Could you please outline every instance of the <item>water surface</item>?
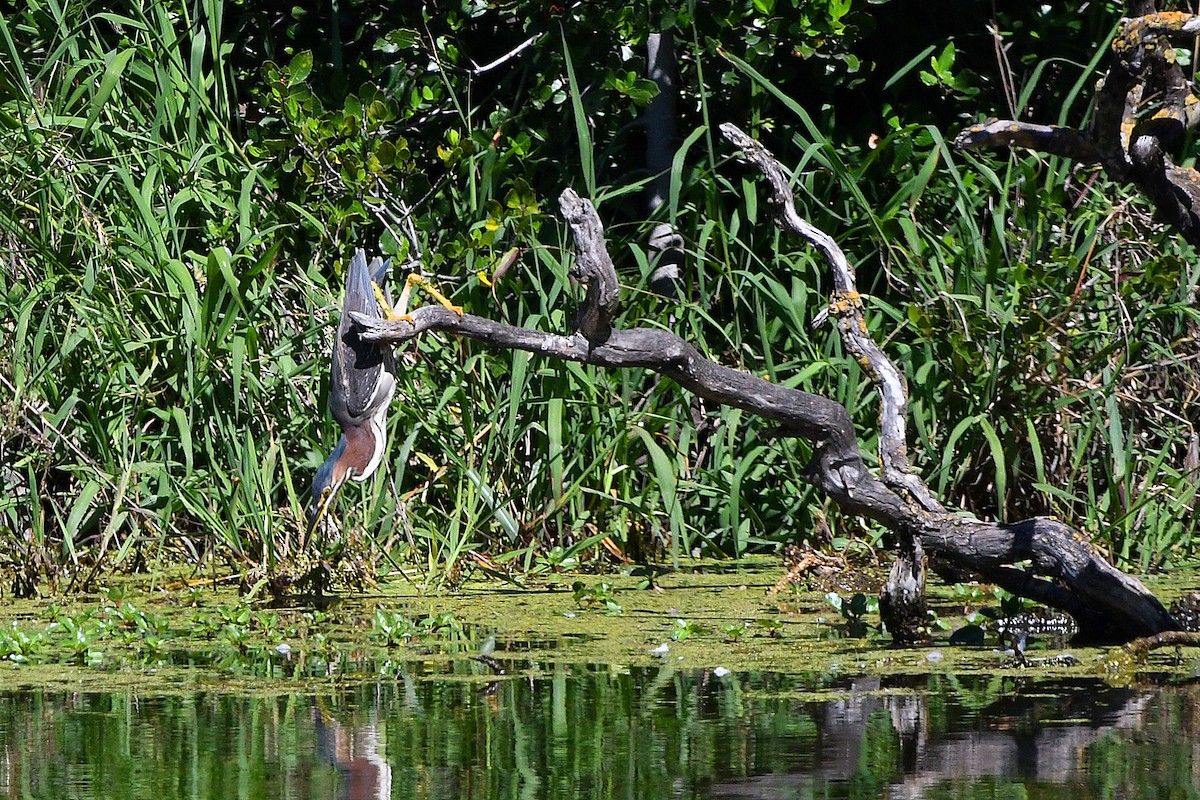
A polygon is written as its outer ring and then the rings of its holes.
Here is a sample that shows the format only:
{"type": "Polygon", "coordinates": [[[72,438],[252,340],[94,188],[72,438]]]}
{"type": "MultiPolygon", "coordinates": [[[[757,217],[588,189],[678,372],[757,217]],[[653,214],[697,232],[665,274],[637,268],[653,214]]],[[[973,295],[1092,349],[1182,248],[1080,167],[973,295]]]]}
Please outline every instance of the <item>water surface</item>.
{"type": "Polygon", "coordinates": [[[850,678],[676,670],[667,664],[653,669],[558,664],[489,682],[476,663],[459,663],[430,670],[414,662],[386,680],[327,686],[314,694],[234,695],[226,690],[146,695],[128,689],[115,692],[22,691],[0,694],[0,795],[17,798],[438,798],[960,798],[1025,797],[1121,798],[1196,797],[1198,697],[1195,688],[1120,689],[1091,680],[1045,683],[1011,676],[850,678]]]}

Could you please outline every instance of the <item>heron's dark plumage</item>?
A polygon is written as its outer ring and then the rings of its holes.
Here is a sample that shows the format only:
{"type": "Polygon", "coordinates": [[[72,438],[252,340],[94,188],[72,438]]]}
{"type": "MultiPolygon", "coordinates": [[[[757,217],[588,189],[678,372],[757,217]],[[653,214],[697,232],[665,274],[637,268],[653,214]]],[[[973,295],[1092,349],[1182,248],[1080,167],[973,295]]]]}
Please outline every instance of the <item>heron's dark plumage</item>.
{"type": "Polygon", "coordinates": [[[342,428],[365,425],[384,394],[389,401],[394,387],[395,362],[392,347],[362,341],[349,316],[351,311],[382,319],[382,313],[374,293],[372,278],[382,287],[386,281],[386,265],[377,257],[368,268],[364,251],[358,248],[347,272],[342,317],[339,323],[332,358],[330,410],[334,418],[342,428]]]}
{"type": "Polygon", "coordinates": [[[309,524],[310,534],[323,517],[339,488],[347,480],[364,481],[377,469],[386,446],[386,415],[395,387],[395,361],[391,347],[362,341],[350,317],[351,311],[377,318],[383,317],[373,284],[385,287],[389,264],[376,257],[368,267],[363,249],[357,249],[347,272],[342,314],[333,346],[329,400],[330,413],[343,431],[338,443],[314,476],[309,524]]]}

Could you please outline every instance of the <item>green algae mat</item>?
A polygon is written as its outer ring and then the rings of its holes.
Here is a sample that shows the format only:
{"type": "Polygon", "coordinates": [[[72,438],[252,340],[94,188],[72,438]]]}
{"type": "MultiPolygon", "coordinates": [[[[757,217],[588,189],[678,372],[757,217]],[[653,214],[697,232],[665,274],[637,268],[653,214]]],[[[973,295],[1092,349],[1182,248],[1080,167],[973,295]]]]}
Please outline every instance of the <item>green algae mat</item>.
{"type": "MultiPolygon", "coordinates": [[[[1200,797],[1192,778],[1200,766],[1198,660],[1190,651],[1155,651],[1144,665],[1121,662],[1107,649],[1078,649],[1050,639],[1031,643],[1023,666],[1004,648],[987,621],[1016,602],[985,586],[963,584],[934,591],[933,640],[920,648],[892,649],[881,631],[864,587],[852,580],[801,590],[788,586],[778,561],[764,559],[607,575],[550,575],[528,585],[475,582],[451,593],[430,592],[402,577],[365,591],[279,605],[246,601],[221,581],[122,582],[94,595],[7,604],[0,627],[0,796],[39,798],[360,798],[575,798],[1200,797]]],[[[1192,589],[1189,575],[1153,585],[1162,597],[1192,589]]]]}
{"type": "MultiPolygon", "coordinates": [[[[1200,653],[1172,649],[1153,653],[1146,664],[1122,663],[1109,648],[1071,648],[1066,641],[1047,638],[1031,642],[1028,662],[1020,665],[993,631],[992,619],[1020,605],[989,587],[970,584],[936,587],[931,594],[933,638],[924,647],[896,649],[879,629],[872,601],[852,577],[814,590],[788,585],[778,559],[688,564],[678,571],[635,569],[607,575],[552,574],[524,584],[473,581],[455,591],[429,592],[414,580],[399,576],[369,589],[319,598],[248,602],[222,580],[156,581],[128,580],[93,595],[8,603],[0,612],[0,688],[63,686],[100,688],[126,686],[166,692],[203,686],[215,690],[273,693],[406,673],[482,683],[532,676],[560,664],[601,664],[613,669],[663,667],[729,673],[775,673],[796,676],[792,690],[817,696],[833,691],[846,676],[1017,675],[1038,679],[1097,678],[1119,686],[1147,678],[1187,680],[1200,653]]],[[[1148,583],[1165,598],[1194,588],[1196,575],[1187,573],[1148,583]]]]}

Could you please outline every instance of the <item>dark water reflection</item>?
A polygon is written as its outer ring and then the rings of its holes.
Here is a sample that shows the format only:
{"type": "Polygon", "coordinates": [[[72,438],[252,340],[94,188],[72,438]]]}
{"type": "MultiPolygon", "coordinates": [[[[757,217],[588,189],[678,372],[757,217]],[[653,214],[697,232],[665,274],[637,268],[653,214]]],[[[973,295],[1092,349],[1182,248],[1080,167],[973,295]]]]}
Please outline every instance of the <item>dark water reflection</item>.
{"type": "Polygon", "coordinates": [[[799,676],[736,675],[561,665],[537,676],[507,679],[489,688],[468,676],[466,665],[450,674],[365,683],[321,694],[244,697],[200,691],[168,696],[27,692],[0,694],[0,796],[16,798],[509,798],[863,798],[970,797],[1181,798],[1198,796],[1197,691],[1177,688],[1148,691],[1113,689],[1099,683],[1027,684],[1011,678],[846,681],[837,700],[805,701],[797,693],[813,686],[799,676]]]}

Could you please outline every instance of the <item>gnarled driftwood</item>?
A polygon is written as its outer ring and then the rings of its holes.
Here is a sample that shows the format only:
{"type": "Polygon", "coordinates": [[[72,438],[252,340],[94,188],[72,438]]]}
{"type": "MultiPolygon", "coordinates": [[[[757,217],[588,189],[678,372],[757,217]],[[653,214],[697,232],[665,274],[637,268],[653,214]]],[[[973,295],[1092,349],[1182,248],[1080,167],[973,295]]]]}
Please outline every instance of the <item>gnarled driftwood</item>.
{"type": "Polygon", "coordinates": [[[1200,32],[1200,16],[1177,12],[1155,13],[1153,2],[1130,2],[1132,17],[1123,19],[1111,46],[1112,57],[1105,76],[1095,86],[1095,108],[1088,127],[1081,129],[991,118],[959,132],[954,144],[966,148],[1022,147],[1061,156],[1086,164],[1099,164],[1113,181],[1133,184],[1152,201],[1162,220],[1173,226],[1189,243],[1200,246],[1200,171],[1177,165],[1167,153],[1184,139],[1184,133],[1200,123],[1200,100],[1190,89],[1191,83],[1174,57],[1174,42],[1190,47],[1200,32]]]}
{"type": "Polygon", "coordinates": [[[905,446],[907,391],[905,380],[867,332],[862,301],[855,287],[853,269],[833,239],[798,216],[785,171],[769,152],[730,124],[721,130],[769,178],[781,228],[812,241],[834,271],[835,291],[826,314],[834,319],[847,347],[861,362],[881,393],[880,475],[867,469],[849,413],[839,404],[822,396],[782,386],[711,361],[670,331],[646,328],[620,329],[612,326],[617,304],[617,277],[605,246],[602,225],[592,204],[567,188],[559,204],[575,238],[577,260],[570,273],[588,287],[572,333],[556,334],[526,329],[432,305],[412,311],[412,321],[383,321],[352,313],[365,341],[401,343],[430,330],[448,331],[500,347],[609,368],[648,368],[707,399],[742,409],[777,423],[783,435],[797,436],[811,444],[812,454],[806,478],[847,512],[876,520],[896,535],[901,553],[886,600],[896,614],[890,629],[901,640],[917,639],[924,606],[923,553],[935,554],[1013,592],[1070,613],[1078,622],[1082,639],[1123,641],[1179,627],[1162,605],[1140,582],[1110,566],[1080,532],[1053,518],[1038,517],[1011,524],[988,523],[959,515],[943,507],[911,468],[905,446]]]}

